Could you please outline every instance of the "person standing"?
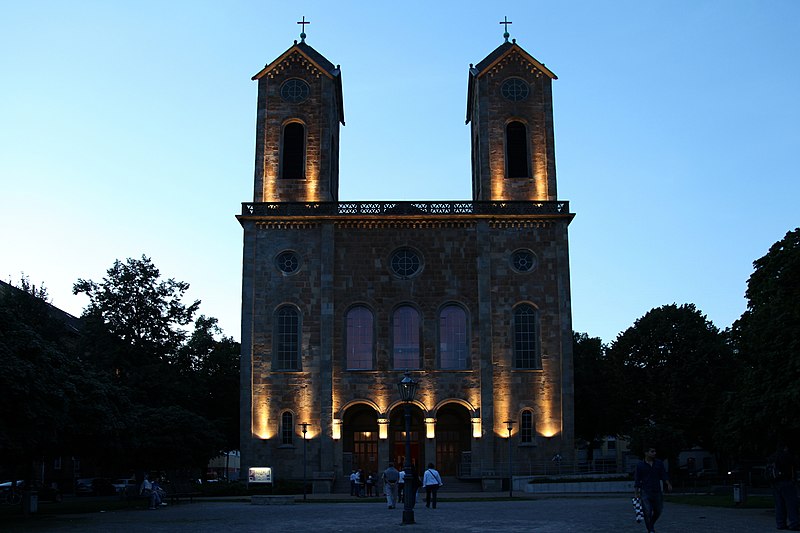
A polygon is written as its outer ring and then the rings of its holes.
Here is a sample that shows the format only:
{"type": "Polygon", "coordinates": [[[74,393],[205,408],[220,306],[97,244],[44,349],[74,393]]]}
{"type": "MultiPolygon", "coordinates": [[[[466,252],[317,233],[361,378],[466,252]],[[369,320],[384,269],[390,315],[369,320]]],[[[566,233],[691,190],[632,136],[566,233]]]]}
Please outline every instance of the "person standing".
{"type": "Polygon", "coordinates": [[[382,476],[384,484],[384,491],[386,496],[388,509],[393,509],[396,507],[397,495],[397,483],[399,479],[399,471],[394,467],[393,463],[389,462],[387,467],[382,476]]]}
{"type": "Polygon", "coordinates": [[[357,477],[356,470],[352,470],[350,477],[350,495],[352,496],[356,496],[356,488],[357,486],[356,481],[357,477]]]}
{"type": "Polygon", "coordinates": [[[426,495],[426,508],[431,508],[436,509],[437,505],[437,493],[439,488],[443,485],[440,474],[435,468],[433,463],[428,463],[427,468],[423,476],[423,486],[425,487],[426,495]]]}
{"type": "Polygon", "coordinates": [[[800,522],[798,518],[798,501],[795,483],[795,469],[797,465],[797,460],[789,451],[788,445],[779,442],[777,450],[770,458],[767,474],[771,476],[775,508],[776,529],[785,530],[800,531],[800,522]]]}
{"type": "Polygon", "coordinates": [[[404,502],[405,491],[404,493],[405,485],[405,469],[401,469],[399,472],[399,477],[397,486],[398,492],[398,502],[404,502]]]}
{"type": "Polygon", "coordinates": [[[668,490],[673,490],[663,462],[656,458],[656,448],[647,446],[644,459],[637,464],[635,471],[634,482],[635,496],[641,499],[644,522],[648,533],[655,533],[655,524],[663,510],[663,495],[662,482],[668,490]]]}

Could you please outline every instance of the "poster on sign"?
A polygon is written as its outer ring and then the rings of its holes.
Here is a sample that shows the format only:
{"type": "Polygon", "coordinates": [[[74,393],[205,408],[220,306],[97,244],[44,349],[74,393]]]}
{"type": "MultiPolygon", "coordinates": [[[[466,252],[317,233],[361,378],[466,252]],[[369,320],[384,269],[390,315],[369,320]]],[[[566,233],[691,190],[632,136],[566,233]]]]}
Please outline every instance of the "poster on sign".
{"type": "Polygon", "coordinates": [[[248,483],[253,484],[272,484],[272,471],[271,467],[250,467],[248,477],[248,483]]]}

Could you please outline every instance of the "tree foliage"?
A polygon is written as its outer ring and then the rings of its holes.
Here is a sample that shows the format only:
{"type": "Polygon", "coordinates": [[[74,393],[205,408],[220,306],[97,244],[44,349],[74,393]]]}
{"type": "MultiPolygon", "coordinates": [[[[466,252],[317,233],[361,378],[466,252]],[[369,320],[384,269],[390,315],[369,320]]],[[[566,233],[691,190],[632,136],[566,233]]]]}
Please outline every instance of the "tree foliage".
{"type": "Polygon", "coordinates": [[[613,388],[613,382],[608,362],[605,355],[606,348],[599,337],[590,337],[585,333],[573,332],[574,387],[575,395],[574,419],[576,436],[589,444],[590,454],[596,444],[600,443],[604,437],[619,434],[622,417],[619,403],[615,401],[617,397],[613,388]]]}
{"type": "Polygon", "coordinates": [[[79,279],[73,287],[74,293],[86,293],[90,300],[80,321],[48,305],[45,286],[37,287],[23,277],[19,289],[4,284],[0,285],[0,385],[4,395],[0,407],[0,467],[24,466],[16,475],[26,475],[33,461],[52,456],[79,456],[84,472],[110,476],[133,470],[190,468],[202,473],[209,458],[238,445],[238,376],[239,343],[223,335],[214,317],[201,316],[193,320],[201,302],[183,303],[189,284],[171,279],[164,280],[149,258],[144,257],[115,262],[101,282],[79,279]],[[194,333],[182,329],[194,321],[194,333]]]}
{"type": "Polygon", "coordinates": [[[711,446],[713,425],[725,392],[730,389],[731,352],[725,336],[692,304],[677,305],[673,304],[653,309],[638,320],[612,343],[608,351],[617,398],[625,403],[625,425],[629,431],[644,426],[675,428],[676,436],[689,445],[711,446]]]}
{"type": "Polygon", "coordinates": [[[796,228],[770,247],[768,253],[754,262],[754,271],[748,281],[746,295],[748,302],[746,311],[733,326],[733,337],[737,353],[738,377],[736,392],[729,397],[725,407],[726,423],[720,427],[720,437],[734,453],[764,455],[774,449],[776,439],[783,439],[797,447],[800,443],[800,419],[797,415],[797,407],[800,403],[800,301],[800,228],[796,228]]]}
{"type": "Polygon", "coordinates": [[[187,305],[181,301],[189,287],[188,283],[177,281],[172,278],[160,280],[160,272],[146,255],[139,260],[130,258],[124,263],[118,260],[107,271],[106,277],[99,283],[89,280],[79,279],[73,286],[73,294],[85,293],[91,301],[84,314],[98,314],[111,332],[137,349],[149,350],[160,355],[172,355],[186,338],[186,331],[179,328],[190,323],[200,304],[199,300],[187,305]]]}

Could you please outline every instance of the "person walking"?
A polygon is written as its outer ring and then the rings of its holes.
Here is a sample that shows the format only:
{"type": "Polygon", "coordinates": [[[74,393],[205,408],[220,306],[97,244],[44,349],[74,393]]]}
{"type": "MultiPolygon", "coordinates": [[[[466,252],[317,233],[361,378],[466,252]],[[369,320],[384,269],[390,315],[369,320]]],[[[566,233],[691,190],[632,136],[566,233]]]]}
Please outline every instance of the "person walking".
{"type": "Polygon", "coordinates": [[[437,505],[437,494],[438,490],[443,484],[440,474],[435,468],[433,463],[428,463],[427,468],[423,476],[423,483],[426,493],[426,508],[431,508],[436,509],[437,505]]]}
{"type": "Polygon", "coordinates": [[[663,498],[662,483],[666,485],[667,490],[673,490],[663,462],[656,458],[656,448],[647,446],[644,459],[638,463],[635,470],[634,481],[635,496],[641,499],[642,509],[644,516],[644,522],[648,533],[655,533],[655,524],[663,510],[663,498]]]}
{"type": "Polygon", "coordinates": [[[789,447],[784,443],[779,443],[776,451],[770,458],[767,469],[767,476],[771,479],[775,504],[775,512],[776,526],[778,530],[785,530],[800,531],[800,522],[798,518],[798,505],[797,490],[795,484],[795,469],[797,465],[797,460],[789,451],[789,447]]]}
{"type": "Polygon", "coordinates": [[[396,508],[397,496],[397,483],[399,479],[399,473],[398,471],[390,461],[382,476],[384,484],[384,491],[386,496],[388,509],[392,509],[396,508]]]}

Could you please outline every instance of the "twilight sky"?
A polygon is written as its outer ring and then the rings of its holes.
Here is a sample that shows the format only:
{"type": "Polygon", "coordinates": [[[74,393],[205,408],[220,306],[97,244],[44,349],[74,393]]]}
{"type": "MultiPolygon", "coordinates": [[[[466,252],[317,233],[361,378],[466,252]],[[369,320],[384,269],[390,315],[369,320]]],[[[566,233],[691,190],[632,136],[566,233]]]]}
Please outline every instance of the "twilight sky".
{"type": "Polygon", "coordinates": [[[190,1],[0,0],[0,279],[18,284],[21,272],[47,287],[54,305],[79,316],[88,300],[70,292],[77,278],[101,279],[114,260],[149,255],[163,275],[191,283],[188,299],[202,299],[201,312],[218,318],[225,333],[239,339],[242,229],[234,217],[253,196],[256,84],[249,78],[290,47],[301,31],[296,22],[306,16],[308,43],[342,69],[346,126],[341,131],[340,200],[459,200],[471,198],[469,128],[464,124],[468,69],[502,43],[502,17],[508,16],[510,36],[560,77],[553,83],[558,195],[577,215],[570,227],[573,327],[609,342],[651,308],[672,303],[694,303],[719,328],[729,327],[745,309],[744,293],[753,262],[800,222],[800,183],[795,159],[800,153],[800,2],[793,0],[462,1],[348,2],[190,1]]]}

